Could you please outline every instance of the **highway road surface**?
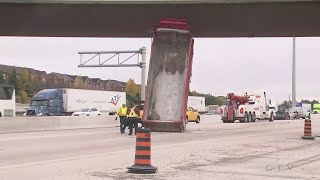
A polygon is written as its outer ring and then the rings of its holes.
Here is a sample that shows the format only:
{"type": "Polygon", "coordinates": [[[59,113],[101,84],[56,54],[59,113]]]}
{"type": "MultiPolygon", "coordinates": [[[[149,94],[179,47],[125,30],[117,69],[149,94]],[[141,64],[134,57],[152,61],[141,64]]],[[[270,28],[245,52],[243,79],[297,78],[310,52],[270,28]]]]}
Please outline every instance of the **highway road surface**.
{"type": "MultiPolygon", "coordinates": [[[[188,130],[184,133],[152,133],[152,165],[156,166],[158,170],[157,174],[147,175],[128,174],[126,168],[134,164],[135,136],[121,135],[117,127],[104,128],[20,133],[0,134],[0,180],[30,179],[34,180],[39,179],[51,180],[62,179],[68,180],[97,179],[196,179],[320,179],[320,137],[313,141],[302,140],[304,121],[300,120],[270,122],[266,121],[259,121],[255,123],[242,123],[224,124],[220,121],[218,116],[202,116],[200,124],[192,123],[187,124],[188,130]]],[[[312,118],[313,134],[320,134],[320,118],[312,118]]]]}

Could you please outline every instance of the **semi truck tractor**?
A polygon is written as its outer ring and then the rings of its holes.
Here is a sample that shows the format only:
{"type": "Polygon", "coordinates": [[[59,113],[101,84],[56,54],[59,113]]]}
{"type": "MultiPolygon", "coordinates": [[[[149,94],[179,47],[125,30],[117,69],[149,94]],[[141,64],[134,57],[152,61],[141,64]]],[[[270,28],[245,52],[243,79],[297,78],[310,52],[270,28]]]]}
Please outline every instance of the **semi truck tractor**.
{"type": "Polygon", "coordinates": [[[313,114],[320,114],[320,104],[313,104],[313,114]]]}
{"type": "Polygon", "coordinates": [[[96,108],[102,112],[115,113],[122,104],[126,104],[126,92],[106,91],[92,90],[72,89],[68,89],[60,88],[58,89],[45,89],[37,93],[33,98],[30,104],[30,108],[27,108],[26,116],[55,116],[70,115],[74,112],[84,109],[96,108]]]}

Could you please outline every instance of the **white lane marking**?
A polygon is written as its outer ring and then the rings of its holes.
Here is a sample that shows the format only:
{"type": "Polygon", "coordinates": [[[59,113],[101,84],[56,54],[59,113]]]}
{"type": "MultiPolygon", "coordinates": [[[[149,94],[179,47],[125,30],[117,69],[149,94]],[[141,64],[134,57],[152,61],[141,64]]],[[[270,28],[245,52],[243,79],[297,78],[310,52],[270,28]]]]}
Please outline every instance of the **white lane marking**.
{"type": "Polygon", "coordinates": [[[115,151],[116,152],[101,153],[89,155],[79,156],[67,158],[64,158],[52,160],[43,161],[27,163],[12,165],[4,166],[0,167],[0,169],[3,169],[14,168],[27,166],[38,165],[52,163],[62,161],[67,161],[79,159],[92,158],[92,157],[103,156],[115,154],[120,153],[135,151],[132,149],[129,150],[115,151]]]}
{"type": "Polygon", "coordinates": [[[229,137],[216,139],[212,139],[196,141],[187,142],[183,143],[173,144],[165,145],[153,147],[151,148],[154,149],[167,147],[171,147],[183,145],[192,144],[208,142],[224,140],[228,140],[242,138],[251,137],[260,136],[269,135],[280,134],[293,132],[302,131],[300,130],[294,130],[292,131],[286,131],[275,133],[267,133],[261,134],[247,135],[243,136],[229,137]]]}
{"type": "Polygon", "coordinates": [[[20,137],[4,138],[1,139],[0,137],[0,141],[4,141],[19,140],[34,139],[49,138],[64,137],[73,136],[90,135],[103,134],[107,134],[116,133],[116,131],[112,132],[99,132],[85,133],[81,133],[65,134],[49,135],[30,136],[24,137],[20,137]]]}
{"type": "MultiPolygon", "coordinates": [[[[81,159],[90,158],[94,157],[103,156],[121,153],[128,152],[132,152],[136,150],[134,149],[130,149],[128,150],[116,151],[114,152],[100,153],[88,155],[78,156],[73,157],[56,159],[52,160],[42,161],[27,163],[13,165],[9,165],[0,167],[0,169],[16,168],[21,167],[36,165],[46,164],[51,163],[62,161],[67,161],[81,159]]],[[[241,136],[231,137],[220,138],[216,139],[212,139],[197,141],[186,142],[182,143],[172,144],[165,145],[152,147],[152,149],[158,149],[162,148],[179,146],[183,145],[200,143],[217,141],[224,140],[236,139],[250,137],[263,136],[267,135],[271,135],[287,133],[300,131],[302,130],[295,130],[291,131],[284,131],[276,133],[270,133],[258,134],[241,136]]]]}
{"type": "Polygon", "coordinates": [[[131,140],[129,139],[135,140],[135,138],[129,138],[125,137],[127,138],[118,138],[110,139],[96,140],[94,141],[103,142],[109,141],[122,140],[131,140]]]}

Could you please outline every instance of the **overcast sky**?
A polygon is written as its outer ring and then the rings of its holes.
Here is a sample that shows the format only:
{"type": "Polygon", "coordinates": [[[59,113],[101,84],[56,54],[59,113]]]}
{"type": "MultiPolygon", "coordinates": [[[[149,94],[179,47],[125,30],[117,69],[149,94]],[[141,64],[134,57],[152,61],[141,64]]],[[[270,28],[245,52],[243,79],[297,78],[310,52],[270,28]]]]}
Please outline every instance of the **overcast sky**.
{"type": "MultiPolygon", "coordinates": [[[[191,87],[191,90],[218,95],[225,95],[229,92],[235,92],[239,94],[246,92],[265,90],[272,99],[281,101],[287,99],[291,90],[292,38],[211,38],[209,39],[195,39],[195,49],[191,87]]],[[[151,39],[101,38],[43,38],[9,37],[0,37],[0,63],[2,64],[33,68],[49,72],[56,72],[77,75],[85,75],[91,77],[97,77],[103,79],[114,79],[122,81],[126,81],[130,78],[134,78],[137,83],[140,83],[140,68],[78,68],[80,57],[77,51],[97,51],[102,50],[106,51],[121,50],[137,50],[144,46],[147,48],[147,61],[149,61],[150,53],[151,39]]],[[[320,38],[297,38],[296,43],[297,79],[297,99],[320,99],[320,87],[318,74],[320,67],[320,38]]]]}

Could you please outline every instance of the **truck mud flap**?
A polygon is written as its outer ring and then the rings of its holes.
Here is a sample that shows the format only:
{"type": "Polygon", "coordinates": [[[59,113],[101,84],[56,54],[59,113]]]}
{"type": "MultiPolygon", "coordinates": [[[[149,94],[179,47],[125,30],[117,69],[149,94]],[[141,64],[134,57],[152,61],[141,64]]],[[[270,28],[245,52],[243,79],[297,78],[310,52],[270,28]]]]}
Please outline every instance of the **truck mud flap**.
{"type": "Polygon", "coordinates": [[[187,100],[189,92],[189,85],[192,68],[193,48],[193,37],[191,33],[191,28],[185,20],[169,19],[161,19],[159,24],[155,26],[154,31],[149,68],[143,119],[143,124],[147,127],[151,128],[152,131],[160,131],[183,132],[186,128],[186,120],[187,100]]]}

